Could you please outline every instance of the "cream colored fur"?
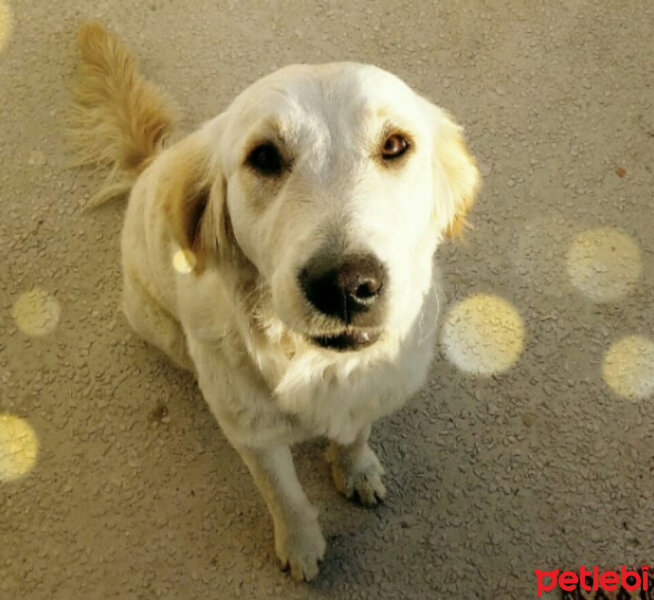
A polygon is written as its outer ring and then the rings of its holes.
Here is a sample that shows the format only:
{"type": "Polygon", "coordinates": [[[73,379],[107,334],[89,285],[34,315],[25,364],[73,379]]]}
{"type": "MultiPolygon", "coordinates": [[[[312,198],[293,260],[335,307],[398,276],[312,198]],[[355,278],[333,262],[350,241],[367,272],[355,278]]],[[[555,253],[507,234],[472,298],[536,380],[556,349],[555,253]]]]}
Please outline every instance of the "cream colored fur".
{"type": "Polygon", "coordinates": [[[110,164],[114,177],[98,199],[131,189],[122,237],[125,313],[134,329],[179,365],[195,373],[205,399],[224,432],[250,469],[274,520],[276,554],[298,580],[315,578],[326,546],[316,514],[296,477],[290,445],[320,435],[331,441],[327,454],[336,487],[349,498],[356,494],[365,505],[374,505],[385,496],[382,466],[368,443],[372,423],[400,407],[424,383],[431,358],[440,297],[433,256],[444,235],[458,231],[477,190],[478,172],[464,145],[460,130],[445,112],[420,97],[395,76],[372,66],[347,63],[289,66],[258,81],[240,94],[224,112],[166,150],[163,143],[172,126],[172,109],[156,89],[139,75],[127,50],[99,25],[85,25],[79,37],[84,67],[77,95],[77,135],[83,160],[110,164]],[[358,351],[335,352],[314,345],[308,338],[332,331],[333,325],[314,311],[303,298],[297,279],[298,269],[325,243],[353,253],[364,248],[378,256],[388,271],[388,307],[379,341],[358,351]],[[262,178],[244,163],[251,145],[273,138],[292,158],[292,169],[278,182],[262,178]],[[389,169],[378,160],[376,145],[384,127],[395,127],[411,136],[411,154],[389,169]],[[178,272],[172,259],[181,249],[193,264],[192,272],[178,272]]]}

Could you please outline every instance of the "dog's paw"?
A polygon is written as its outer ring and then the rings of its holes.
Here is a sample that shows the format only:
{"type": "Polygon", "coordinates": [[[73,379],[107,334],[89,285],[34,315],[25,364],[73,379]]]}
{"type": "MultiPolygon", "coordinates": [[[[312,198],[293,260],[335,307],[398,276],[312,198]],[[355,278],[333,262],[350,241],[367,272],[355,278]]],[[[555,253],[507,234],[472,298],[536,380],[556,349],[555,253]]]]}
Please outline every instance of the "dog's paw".
{"type": "Polygon", "coordinates": [[[356,458],[347,453],[343,448],[332,442],[326,452],[326,459],[330,463],[332,476],[335,486],[339,492],[349,499],[357,497],[363,506],[374,507],[386,497],[386,489],[382,480],[385,471],[379,460],[370,447],[366,445],[356,458]]]}
{"type": "Polygon", "coordinates": [[[318,575],[319,571],[318,563],[322,560],[326,547],[326,543],[317,520],[307,523],[294,523],[289,526],[285,525],[275,526],[275,546],[277,555],[281,563],[282,569],[289,570],[293,578],[299,581],[310,581],[318,575]]]}

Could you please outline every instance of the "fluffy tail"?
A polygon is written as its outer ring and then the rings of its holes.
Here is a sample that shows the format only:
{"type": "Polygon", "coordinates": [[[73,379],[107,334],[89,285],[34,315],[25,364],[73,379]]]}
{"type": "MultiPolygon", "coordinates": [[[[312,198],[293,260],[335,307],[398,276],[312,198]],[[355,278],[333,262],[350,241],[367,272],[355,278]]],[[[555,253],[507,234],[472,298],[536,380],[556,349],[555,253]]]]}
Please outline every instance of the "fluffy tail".
{"type": "Polygon", "coordinates": [[[71,138],[78,158],[76,164],[93,164],[111,167],[111,171],[101,189],[91,200],[91,205],[96,206],[109,199],[127,193],[138,175],[161,149],[176,120],[174,106],[158,88],[139,73],[135,59],[127,48],[99,24],[89,23],[81,26],[78,37],[82,61],[80,82],[74,91],[75,103],[72,116],[71,138]]]}

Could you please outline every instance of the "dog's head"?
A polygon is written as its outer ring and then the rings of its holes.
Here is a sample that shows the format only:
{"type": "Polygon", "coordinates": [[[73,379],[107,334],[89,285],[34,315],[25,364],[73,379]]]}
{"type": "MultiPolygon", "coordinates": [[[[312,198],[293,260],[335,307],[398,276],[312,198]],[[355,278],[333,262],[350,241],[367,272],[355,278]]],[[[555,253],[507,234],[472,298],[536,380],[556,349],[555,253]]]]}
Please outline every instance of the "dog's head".
{"type": "Polygon", "coordinates": [[[371,346],[390,332],[402,336],[415,320],[431,283],[433,254],[442,237],[460,230],[478,187],[478,171],[463,142],[461,131],[445,112],[422,98],[396,77],[376,67],[346,63],[317,66],[299,65],[284,68],[256,82],[238,97],[226,111],[204,127],[205,150],[188,160],[188,182],[179,184],[167,207],[179,244],[199,256],[199,269],[233,245],[258,275],[257,287],[266,291],[269,315],[316,346],[336,350],[356,350],[371,346]]]}

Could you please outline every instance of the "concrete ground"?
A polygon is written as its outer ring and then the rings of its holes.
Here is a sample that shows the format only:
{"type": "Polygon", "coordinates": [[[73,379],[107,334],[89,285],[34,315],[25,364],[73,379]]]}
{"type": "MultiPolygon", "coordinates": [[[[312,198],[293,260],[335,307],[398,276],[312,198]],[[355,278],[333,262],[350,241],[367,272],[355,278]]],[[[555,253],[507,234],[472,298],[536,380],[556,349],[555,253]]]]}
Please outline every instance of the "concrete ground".
{"type": "Polygon", "coordinates": [[[640,1],[365,2],[51,0],[1,0],[0,5],[0,431],[0,598],[23,600],[77,599],[339,598],[535,598],[535,569],[598,565],[603,568],[654,560],[654,431],[651,404],[654,394],[654,227],[652,162],[654,155],[654,4],[640,1]],[[185,110],[185,128],[216,114],[245,85],[285,63],[350,59],[385,66],[458,117],[484,174],[484,186],[465,242],[449,244],[438,253],[448,292],[442,339],[429,384],[402,411],[376,426],[372,440],[388,470],[388,500],[371,512],[338,497],[317,444],[296,449],[298,470],[309,496],[317,504],[329,546],[320,577],[311,585],[294,583],[275,566],[270,519],[247,471],[221,434],[193,382],[132,334],[119,310],[120,279],[118,243],[123,207],[119,202],[86,214],[80,209],[101,181],[101,174],[68,169],[62,129],[76,65],[75,31],[79,22],[96,18],[110,27],[139,55],[144,71],[169,91],[185,110]]]}

